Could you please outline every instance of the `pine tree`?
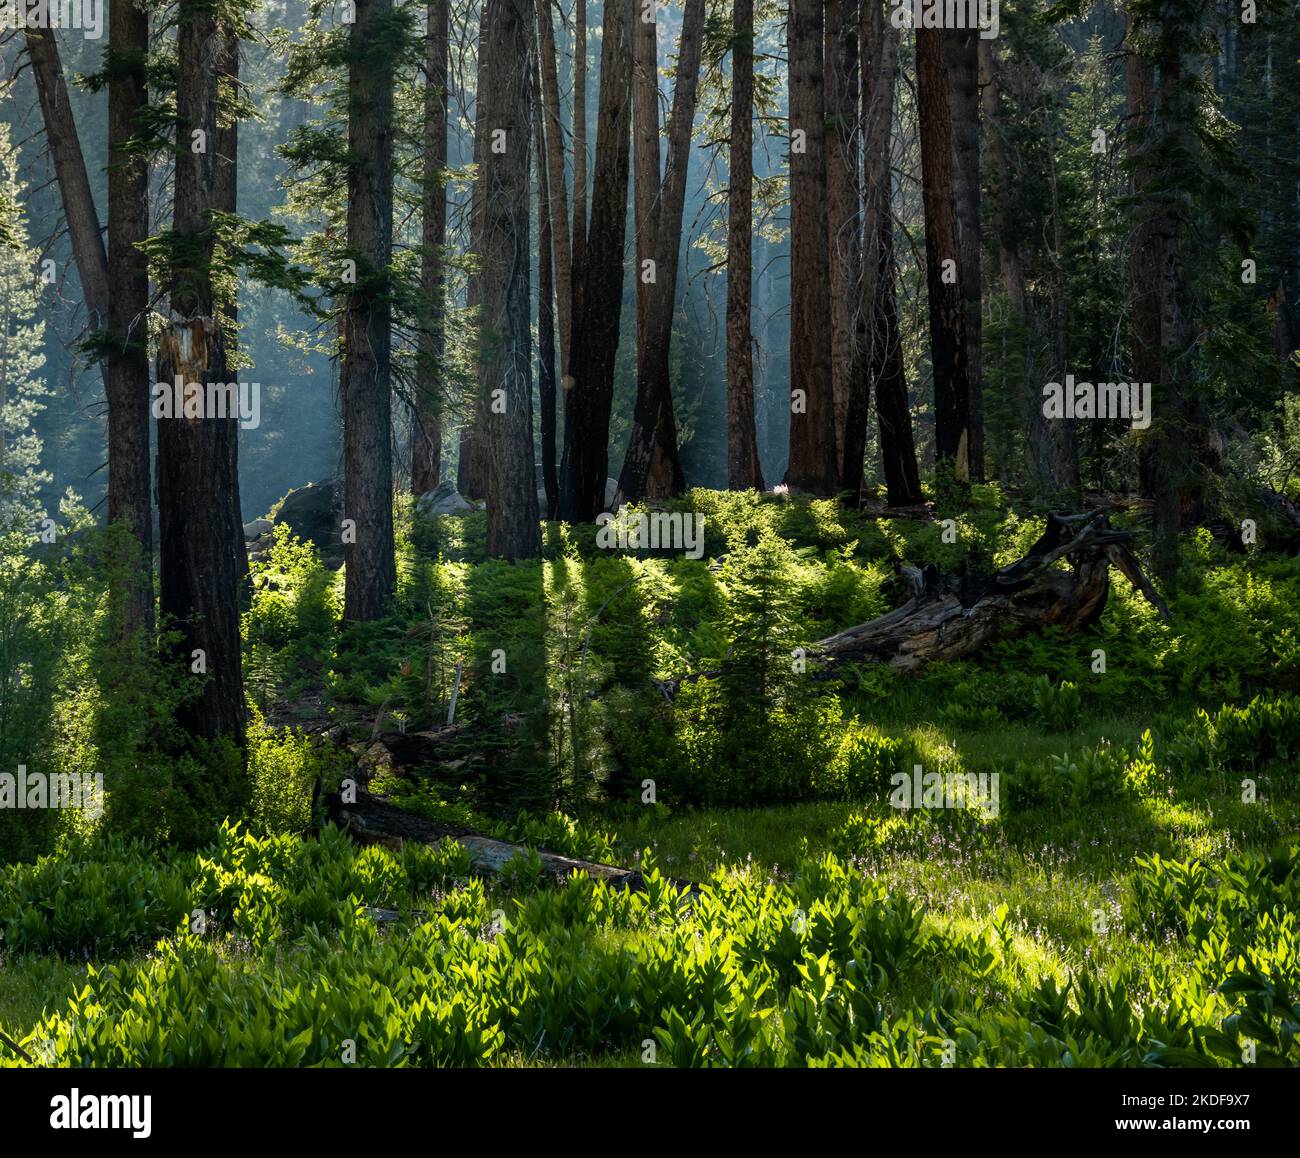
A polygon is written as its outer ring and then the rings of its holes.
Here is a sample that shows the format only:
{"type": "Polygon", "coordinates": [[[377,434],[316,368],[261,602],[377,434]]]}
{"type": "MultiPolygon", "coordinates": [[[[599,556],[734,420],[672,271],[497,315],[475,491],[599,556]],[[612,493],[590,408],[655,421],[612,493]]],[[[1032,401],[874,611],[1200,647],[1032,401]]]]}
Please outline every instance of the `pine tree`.
{"type": "Polygon", "coordinates": [[[44,324],[37,316],[40,300],[37,270],[38,252],[28,245],[26,220],[19,203],[24,190],[18,179],[18,154],[11,142],[9,125],[0,123],[0,341],[0,535],[34,536],[45,513],[39,499],[40,488],[51,480],[51,475],[38,469],[43,444],[34,429],[34,418],[45,407],[41,399],[51,392],[39,374],[44,365],[44,324]]]}

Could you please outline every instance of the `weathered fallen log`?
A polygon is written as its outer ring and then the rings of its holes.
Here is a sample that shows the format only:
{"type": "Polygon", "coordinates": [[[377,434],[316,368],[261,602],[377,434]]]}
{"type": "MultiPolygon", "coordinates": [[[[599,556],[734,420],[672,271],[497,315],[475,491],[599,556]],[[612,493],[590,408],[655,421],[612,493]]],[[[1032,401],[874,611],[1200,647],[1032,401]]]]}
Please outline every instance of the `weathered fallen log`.
{"type": "Polygon", "coordinates": [[[809,648],[809,656],[831,666],[844,661],[882,662],[900,671],[911,671],[930,661],[961,659],[997,641],[1017,637],[1055,625],[1074,632],[1098,620],[1109,593],[1109,567],[1116,566],[1166,619],[1169,612],[1130,548],[1134,534],[1109,528],[1106,510],[1100,510],[1078,515],[1049,515],[1044,533],[1024,557],[990,575],[941,573],[933,564],[921,569],[895,564],[896,571],[908,579],[914,595],[907,603],[883,616],[826,638],[809,648]],[[1062,559],[1070,564],[1069,570],[1053,566],[1062,559]]]}
{"type": "MultiPolygon", "coordinates": [[[[526,851],[526,846],[484,836],[464,827],[437,823],[407,812],[357,788],[354,802],[348,803],[337,793],[325,796],[326,816],[360,843],[377,843],[396,850],[407,840],[434,845],[449,837],[468,851],[475,871],[485,875],[497,875],[510,859],[526,851]]],[[[565,880],[574,870],[611,886],[644,891],[646,881],[640,870],[601,864],[572,858],[539,848],[535,850],[546,874],[558,880],[565,880]]],[[[674,886],[696,892],[698,887],[691,882],[669,878],[674,886]]]]}
{"type": "MultiPolygon", "coordinates": [[[[1045,532],[1024,557],[990,575],[973,574],[962,568],[955,574],[942,573],[933,563],[922,568],[895,563],[895,571],[909,582],[913,596],[896,610],[808,646],[807,653],[824,675],[843,662],[883,662],[900,671],[912,671],[929,662],[963,658],[996,641],[1018,637],[1056,625],[1075,632],[1099,619],[1109,593],[1109,567],[1116,566],[1166,620],[1169,612],[1130,548],[1135,533],[1110,529],[1106,509],[1073,515],[1048,514],[1045,532]],[[1053,565],[1063,558],[1072,566],[1068,571],[1053,565]]],[[[670,702],[683,685],[718,677],[721,671],[707,670],[653,683],[670,702]]]]}

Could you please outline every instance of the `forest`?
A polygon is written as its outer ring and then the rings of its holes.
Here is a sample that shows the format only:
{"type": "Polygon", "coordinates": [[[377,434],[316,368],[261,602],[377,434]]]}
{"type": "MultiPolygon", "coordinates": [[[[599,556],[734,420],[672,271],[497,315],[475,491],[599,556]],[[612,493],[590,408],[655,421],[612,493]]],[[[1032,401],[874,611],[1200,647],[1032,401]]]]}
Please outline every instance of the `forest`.
{"type": "MultiPolygon", "coordinates": [[[[1165,1073],[1156,1090],[1252,1089],[1250,1085],[1168,1085],[1170,1070],[1266,1071],[1300,1067],[1300,3],[1280,0],[4,0],[0,29],[0,1070],[663,1068],[1083,1069],[1165,1073]]],[[[86,1125],[75,1087],[48,1125],[86,1125]]]]}

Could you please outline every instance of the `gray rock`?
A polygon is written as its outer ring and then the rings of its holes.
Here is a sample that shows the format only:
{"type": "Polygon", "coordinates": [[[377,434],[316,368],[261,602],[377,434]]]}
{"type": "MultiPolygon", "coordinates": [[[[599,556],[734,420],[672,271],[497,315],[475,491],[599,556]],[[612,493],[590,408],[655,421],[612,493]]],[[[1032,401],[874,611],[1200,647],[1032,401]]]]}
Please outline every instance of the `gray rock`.
{"type": "Polygon", "coordinates": [[[245,524],[243,528],[244,537],[246,542],[252,542],[272,531],[274,524],[269,518],[259,518],[245,524]]]}
{"type": "Polygon", "coordinates": [[[612,478],[607,477],[605,485],[604,503],[603,510],[608,511],[613,509],[618,493],[619,485],[617,480],[612,478]]]}
{"type": "Polygon", "coordinates": [[[313,542],[325,560],[342,559],[340,514],[336,506],[337,499],[341,497],[341,486],[334,479],[318,484],[311,484],[290,491],[270,513],[275,526],[286,524],[299,539],[313,542]]]}
{"type": "Polygon", "coordinates": [[[418,515],[426,518],[436,516],[461,514],[478,509],[459,494],[454,483],[444,480],[434,489],[421,495],[417,501],[416,510],[418,515]]]}

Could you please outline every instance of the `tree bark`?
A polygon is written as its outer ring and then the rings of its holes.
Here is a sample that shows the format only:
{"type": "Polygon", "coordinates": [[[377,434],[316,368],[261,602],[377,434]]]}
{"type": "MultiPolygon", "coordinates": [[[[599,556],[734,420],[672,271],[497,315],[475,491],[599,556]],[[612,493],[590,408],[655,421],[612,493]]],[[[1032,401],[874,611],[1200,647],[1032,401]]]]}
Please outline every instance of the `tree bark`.
{"type": "Polygon", "coordinates": [[[102,332],[109,324],[109,284],[107,259],[98,215],[92,195],[55,36],[51,30],[27,28],[25,35],[47,140],[55,171],[74,261],[77,268],[88,313],[88,330],[102,332]]]}
{"type": "Polygon", "coordinates": [[[960,248],[960,282],[965,308],[964,348],[969,388],[969,442],[970,476],[973,481],[984,481],[984,441],[981,373],[981,331],[982,325],[980,223],[980,106],[978,76],[978,46],[981,42],[976,29],[947,30],[942,36],[950,86],[949,93],[953,130],[954,157],[954,200],[960,248]]]}
{"type": "MultiPolygon", "coordinates": [[[[567,383],[571,353],[574,302],[573,263],[565,173],[563,133],[560,113],[561,103],[559,89],[554,28],[551,22],[551,0],[539,0],[538,15],[543,106],[545,114],[545,152],[550,210],[550,231],[554,252],[554,275],[557,309],[561,378],[567,383]]],[[[575,140],[575,167],[577,145],[575,140]]]]}
{"type": "Polygon", "coordinates": [[[582,264],[580,308],[575,308],[571,388],[566,392],[564,456],[561,485],[561,517],[572,522],[592,522],[602,508],[608,467],[608,434],[623,293],[631,101],[632,48],[631,44],[632,0],[611,0],[606,4],[601,54],[599,115],[590,223],[582,264]]]}
{"type": "MultiPolygon", "coordinates": [[[[1014,174],[1022,167],[1011,158],[1005,136],[998,63],[993,41],[979,40],[980,89],[988,159],[991,196],[999,259],[999,275],[1012,317],[1011,331],[1019,336],[1019,349],[1011,349],[1004,341],[1003,356],[1006,365],[1019,365],[1019,391],[1025,441],[1025,456],[1032,492],[1040,502],[1053,505],[1077,494],[1079,487],[1077,444],[1073,427],[1069,422],[1048,420],[1043,414],[1043,374],[1038,358],[1040,320],[1026,285],[1024,252],[1021,239],[1027,226],[1019,218],[1014,174]]],[[[1052,317],[1055,357],[1062,357],[1063,320],[1052,317]]],[[[1055,156],[1048,159],[1055,166],[1055,156]]]]}
{"type": "Polygon", "coordinates": [[[733,0],[732,82],[729,162],[726,332],[727,336],[727,389],[728,485],[731,490],[764,489],[755,422],[752,321],[751,316],[752,293],[753,71],[753,0],[733,0]]]}
{"type": "Polygon", "coordinates": [[[652,385],[648,367],[653,354],[649,348],[648,333],[658,279],[657,223],[661,210],[660,142],[656,0],[636,0],[633,19],[632,135],[633,195],[635,243],[636,346],[637,357],[634,408],[629,442],[619,480],[619,501],[639,501],[644,495],[658,414],[658,399],[646,396],[652,385]]]}
{"type": "MultiPolygon", "coordinates": [[[[533,73],[535,154],[539,231],[539,274],[538,330],[539,362],[538,385],[543,485],[546,497],[546,518],[554,517],[558,500],[556,460],[556,397],[557,393],[554,264],[554,222],[547,170],[550,143],[544,125],[542,87],[536,52],[533,73]]],[[[560,217],[560,229],[567,234],[567,214],[560,217]]]]}
{"type": "MultiPolygon", "coordinates": [[[[457,489],[466,498],[483,499],[487,492],[487,467],[483,441],[483,420],[476,405],[458,433],[457,489]]],[[[478,57],[479,74],[476,80],[473,154],[475,175],[471,184],[470,211],[471,249],[482,230],[483,178],[488,132],[478,91],[482,81],[483,58],[481,52],[478,57]]],[[[466,306],[475,318],[475,324],[482,326],[478,311],[481,305],[480,280],[479,272],[473,269],[467,277],[466,306]]],[[[485,3],[480,9],[478,45],[485,45],[487,38],[487,7],[485,3]]]]}
{"type": "Polygon", "coordinates": [[[144,155],[129,148],[130,142],[145,131],[140,119],[148,107],[145,67],[149,44],[148,10],[128,0],[120,0],[109,8],[110,63],[108,102],[108,247],[106,277],[113,288],[109,296],[106,392],[108,411],[108,523],[126,523],[139,558],[123,561],[122,632],[128,638],[142,631],[151,633],[154,621],[152,566],[153,525],[151,491],[148,327],[149,287],[147,260],[139,247],[149,236],[148,207],[149,163],[144,155]]]}
{"type": "MultiPolygon", "coordinates": [[[[863,57],[864,219],[864,254],[860,312],[867,322],[867,377],[875,388],[880,451],[889,504],[898,507],[918,504],[923,501],[917,461],[900,333],[893,242],[892,183],[891,159],[894,93],[898,68],[899,32],[884,17],[881,0],[864,0],[861,43],[868,48],[863,57]]],[[[852,397],[846,430],[846,464],[857,464],[857,474],[846,473],[845,486],[855,495],[862,490],[862,454],[868,422],[868,386],[852,397]]]]}
{"type": "Polygon", "coordinates": [[[72,110],[55,35],[50,30],[25,29],[25,37],[72,252],[87,309],[87,326],[99,351],[107,405],[108,478],[107,522],[125,524],[133,541],[130,557],[116,559],[113,567],[114,631],[124,640],[132,640],[140,630],[151,631],[154,621],[152,569],[153,528],[150,484],[147,262],[136,244],[148,238],[148,161],[124,147],[140,130],[138,112],[147,105],[143,59],[148,43],[148,15],[125,0],[111,7],[109,15],[110,50],[116,58],[110,70],[108,126],[109,245],[106,249],[72,110]]]}
{"type": "MultiPolygon", "coordinates": [[[[1157,465],[1153,504],[1154,560],[1157,573],[1168,580],[1175,575],[1180,557],[1179,540],[1183,531],[1204,521],[1209,478],[1223,470],[1219,450],[1205,405],[1187,359],[1195,334],[1186,255],[1189,198],[1180,190],[1168,189],[1158,197],[1159,211],[1153,224],[1160,260],[1159,286],[1161,375],[1153,392],[1153,421],[1157,465]]],[[[1156,118],[1165,139],[1176,138],[1181,152],[1195,152],[1192,125],[1200,113],[1185,89],[1186,64],[1182,43],[1190,31],[1162,25],[1160,29],[1156,118]]]]}
{"type": "Polygon", "coordinates": [[[1043,478],[1041,448],[1048,436],[1037,385],[1033,381],[1033,347],[1024,274],[1024,265],[1019,236],[1020,226],[1013,208],[1011,172],[1005,139],[997,58],[992,41],[980,39],[978,46],[979,80],[982,118],[986,129],[987,154],[990,162],[988,176],[999,261],[999,278],[1011,316],[1010,333],[1019,339],[1017,347],[1003,334],[999,359],[1004,366],[1020,366],[1019,399],[1026,439],[1026,462],[1034,478],[1033,492],[1041,499],[1049,498],[1055,488],[1043,478]]]}
{"type": "Polygon", "coordinates": [[[671,387],[671,343],[691,134],[696,102],[705,11],[704,0],[686,0],[678,58],[666,164],[661,182],[659,171],[657,24],[637,19],[639,52],[635,76],[634,115],[638,128],[636,161],[638,338],[637,389],[630,440],[620,479],[620,493],[631,502],[646,496],[657,500],[681,493],[686,487],[679,456],[671,387]],[[653,282],[646,283],[643,261],[653,260],[653,282]]]}
{"type": "Polygon", "coordinates": [[[866,390],[859,294],[861,267],[858,166],[854,145],[858,106],[859,63],[858,34],[860,0],[829,0],[825,8],[824,48],[826,111],[827,220],[830,291],[831,363],[836,449],[842,488],[855,491],[849,479],[856,478],[860,489],[862,464],[847,461],[853,453],[861,454],[846,441],[847,418],[852,394],[866,390]]]}
{"type": "Polygon", "coordinates": [[[392,120],[394,63],[384,33],[394,13],[392,0],[357,0],[349,51],[348,149],[353,161],[348,174],[347,242],[349,255],[356,264],[356,282],[345,297],[341,383],[343,407],[344,483],[345,620],[366,621],[381,617],[396,585],[392,512],[391,403],[391,309],[388,296],[392,249],[393,131],[392,120]]]}
{"type": "Polygon", "coordinates": [[[1010,168],[1004,139],[1000,99],[1001,93],[996,55],[992,41],[980,39],[978,45],[980,74],[979,81],[983,120],[987,130],[986,137],[991,165],[990,182],[997,222],[996,235],[998,244],[1000,275],[1012,309],[1023,318],[1026,312],[1026,297],[1022,254],[1018,242],[1018,229],[1013,214],[1010,186],[1010,168]]]}
{"type": "Polygon", "coordinates": [[[449,28],[447,0],[428,0],[426,7],[426,65],[424,115],[423,205],[421,244],[421,283],[427,301],[426,316],[419,335],[417,396],[412,433],[412,493],[419,495],[437,487],[441,477],[442,437],[441,409],[444,377],[443,358],[445,343],[445,257],[447,213],[446,174],[448,159],[448,58],[449,28]]]}
{"type": "MultiPolygon", "coordinates": [[[[1050,226],[1052,241],[1051,270],[1047,280],[1050,292],[1050,344],[1054,381],[1063,380],[1068,368],[1070,318],[1062,236],[1062,216],[1057,177],[1057,142],[1056,121],[1053,109],[1049,103],[1043,109],[1047,144],[1048,180],[1050,199],[1050,226]]],[[[1053,488],[1049,497],[1054,503],[1077,498],[1081,488],[1077,430],[1072,421],[1043,418],[1045,438],[1038,450],[1040,461],[1047,460],[1042,474],[1051,480],[1053,488]]]]}
{"type": "Polygon", "coordinates": [[[946,463],[959,483],[971,480],[971,437],[970,384],[966,344],[966,305],[961,275],[961,248],[955,204],[956,167],[947,78],[944,69],[943,32],[933,29],[916,29],[918,112],[920,126],[932,372],[934,377],[936,461],[946,463]]]}
{"type": "Polygon", "coordinates": [[[837,493],[840,472],[836,454],[835,415],[831,354],[823,38],[824,21],[821,0],[791,0],[788,43],[789,63],[791,306],[790,340],[791,408],[787,485],[797,490],[825,496],[837,493]]]}
{"type": "MultiPolygon", "coordinates": [[[[572,317],[576,320],[583,308],[582,295],[584,290],[588,226],[588,167],[587,110],[587,0],[574,0],[574,81],[572,119],[573,141],[573,170],[571,250],[572,317]]],[[[563,385],[566,392],[572,387],[572,380],[566,380],[563,385]]],[[[564,373],[571,373],[566,366],[564,373]]]]}
{"type": "MultiPolygon", "coordinates": [[[[1160,382],[1160,328],[1159,279],[1160,257],[1147,193],[1155,174],[1147,158],[1153,143],[1150,138],[1154,83],[1154,68],[1137,43],[1137,28],[1130,14],[1126,20],[1126,148],[1130,162],[1133,202],[1133,243],[1130,254],[1131,297],[1130,314],[1132,376],[1135,382],[1160,382]]],[[[1139,447],[1139,483],[1142,496],[1153,499],[1157,481],[1158,465],[1155,458],[1155,434],[1147,434],[1139,447]]]]}
{"type": "Polygon", "coordinates": [[[532,434],[530,270],[530,135],[532,122],[530,57],[533,38],[532,0],[486,0],[486,37],[481,56],[479,100],[490,143],[483,155],[480,231],[475,244],[479,268],[481,319],[478,358],[478,409],[487,476],[487,555],[509,559],[538,557],[541,549],[532,434]]]}
{"type": "MultiPolygon", "coordinates": [[[[160,611],[165,626],[179,634],[168,650],[178,663],[202,677],[200,694],[181,703],[176,716],[186,735],[201,741],[224,740],[242,750],[245,744],[245,708],[241,668],[239,586],[247,572],[238,489],[238,416],[202,415],[158,418],[157,494],[159,511],[160,611]]],[[[218,301],[213,278],[214,233],[210,212],[236,212],[236,139],[233,127],[219,127],[219,90],[238,76],[238,42],[234,32],[221,24],[211,7],[193,0],[183,0],[178,11],[176,108],[177,144],[172,232],[176,242],[169,277],[170,318],[159,339],[157,380],[170,386],[176,378],[200,388],[227,380],[227,335],[223,329],[235,303],[218,301]]],[[[237,813],[242,805],[242,778],[223,778],[193,790],[208,814],[216,818],[237,813]]]]}

